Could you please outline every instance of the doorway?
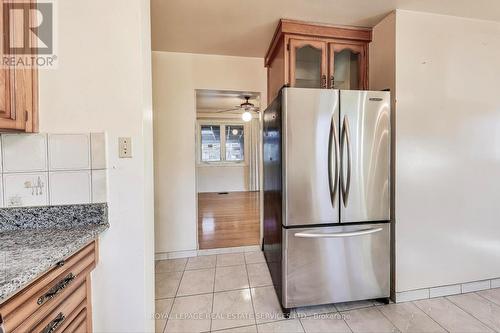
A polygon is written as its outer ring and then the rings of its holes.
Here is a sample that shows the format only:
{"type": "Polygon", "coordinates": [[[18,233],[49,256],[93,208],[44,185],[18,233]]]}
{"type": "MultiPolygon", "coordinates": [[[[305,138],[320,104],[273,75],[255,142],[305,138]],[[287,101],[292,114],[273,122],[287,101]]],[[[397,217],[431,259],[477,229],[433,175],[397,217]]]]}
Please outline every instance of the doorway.
{"type": "Polygon", "coordinates": [[[250,92],[211,90],[196,90],[196,99],[197,121],[196,128],[196,176],[198,208],[198,246],[200,250],[235,247],[259,245],[261,236],[260,220],[261,212],[261,130],[260,105],[260,93],[250,92]]]}

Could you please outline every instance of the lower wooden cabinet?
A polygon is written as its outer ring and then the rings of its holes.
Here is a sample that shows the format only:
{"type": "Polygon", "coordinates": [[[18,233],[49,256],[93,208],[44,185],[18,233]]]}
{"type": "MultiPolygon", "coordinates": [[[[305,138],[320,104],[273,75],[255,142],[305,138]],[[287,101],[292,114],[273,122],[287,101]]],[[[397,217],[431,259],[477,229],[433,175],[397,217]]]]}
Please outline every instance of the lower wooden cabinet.
{"type": "Polygon", "coordinates": [[[89,332],[88,327],[91,327],[89,323],[88,324],[87,308],[83,307],[76,309],[73,314],[66,322],[66,324],[61,325],[61,330],[64,332],[89,332]]]}
{"type": "Polygon", "coordinates": [[[7,333],[41,332],[45,333],[60,332],[92,332],[91,285],[90,272],[95,268],[97,261],[97,241],[94,241],[65,261],[57,264],[54,268],[19,292],[0,306],[0,313],[4,321],[4,328],[7,333]]]}

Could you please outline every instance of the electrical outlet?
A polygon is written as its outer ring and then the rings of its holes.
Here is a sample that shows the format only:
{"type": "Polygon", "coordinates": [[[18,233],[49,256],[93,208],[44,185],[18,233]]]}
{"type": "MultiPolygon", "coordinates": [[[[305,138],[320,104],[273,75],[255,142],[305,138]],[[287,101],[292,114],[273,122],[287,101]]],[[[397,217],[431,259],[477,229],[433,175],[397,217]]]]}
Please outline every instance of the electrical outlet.
{"type": "Polygon", "coordinates": [[[119,158],[131,158],[132,156],[132,142],[130,137],[120,137],[119,140],[119,158]]]}

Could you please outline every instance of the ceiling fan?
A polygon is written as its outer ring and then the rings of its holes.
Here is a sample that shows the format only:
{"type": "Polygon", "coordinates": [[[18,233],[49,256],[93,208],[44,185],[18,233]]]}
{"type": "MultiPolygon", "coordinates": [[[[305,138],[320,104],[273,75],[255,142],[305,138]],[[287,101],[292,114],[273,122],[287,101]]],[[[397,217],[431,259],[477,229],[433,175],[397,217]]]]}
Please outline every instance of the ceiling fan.
{"type": "Polygon", "coordinates": [[[244,111],[242,114],[242,120],[246,122],[250,121],[252,118],[252,113],[250,112],[259,112],[260,109],[254,105],[255,104],[249,102],[251,96],[242,96],[245,100],[245,102],[241,103],[241,104],[229,109],[217,111],[217,113],[221,113],[235,111],[244,111]]]}

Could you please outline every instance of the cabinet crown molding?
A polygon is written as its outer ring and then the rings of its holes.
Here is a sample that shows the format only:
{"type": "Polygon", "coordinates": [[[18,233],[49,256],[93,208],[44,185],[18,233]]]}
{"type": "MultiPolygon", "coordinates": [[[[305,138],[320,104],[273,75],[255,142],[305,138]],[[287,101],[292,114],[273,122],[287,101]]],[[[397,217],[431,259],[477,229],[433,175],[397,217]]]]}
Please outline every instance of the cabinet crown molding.
{"type": "Polygon", "coordinates": [[[285,35],[290,35],[311,37],[315,37],[325,39],[353,41],[368,43],[372,42],[372,28],[366,27],[343,26],[325,23],[321,23],[302,21],[282,18],[280,19],[265,57],[265,64],[267,68],[274,53],[278,43],[285,35]]]}

